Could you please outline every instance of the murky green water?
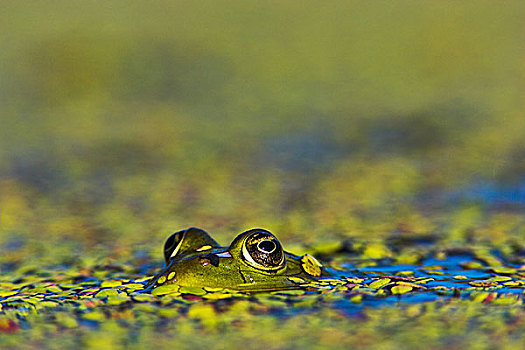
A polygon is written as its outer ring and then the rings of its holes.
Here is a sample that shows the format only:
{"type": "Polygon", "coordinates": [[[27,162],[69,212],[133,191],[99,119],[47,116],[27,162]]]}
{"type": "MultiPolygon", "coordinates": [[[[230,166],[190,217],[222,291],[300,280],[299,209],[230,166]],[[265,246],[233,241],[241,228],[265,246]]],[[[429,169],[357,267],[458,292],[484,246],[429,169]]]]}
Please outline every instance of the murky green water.
{"type": "Polygon", "coordinates": [[[392,265],[382,260],[362,259],[358,262],[338,262],[338,269],[328,268],[332,275],[317,282],[306,284],[296,290],[278,291],[267,293],[249,293],[218,288],[164,286],[153,289],[144,289],[149,277],[138,274],[142,267],[119,264],[87,266],[78,270],[61,267],[46,269],[33,268],[23,272],[24,268],[8,272],[0,281],[0,301],[2,316],[2,331],[8,332],[39,327],[35,320],[37,314],[48,315],[60,329],[79,326],[104,327],[105,322],[124,312],[139,314],[145,310],[161,322],[167,315],[182,316],[195,308],[213,309],[212,315],[206,314],[202,322],[210,321],[205,317],[220,317],[223,308],[227,309],[241,300],[250,303],[261,312],[283,319],[327,308],[350,317],[361,314],[368,308],[392,307],[397,309],[413,305],[426,305],[432,302],[451,303],[461,301],[474,304],[503,305],[523,310],[523,299],[525,292],[525,266],[506,263],[495,255],[480,256],[474,253],[448,251],[448,256],[427,257],[418,265],[392,265]],[[65,312],[65,319],[56,318],[55,312],[65,312]],[[492,266],[496,262],[501,265],[492,266]]]}
{"type": "Polygon", "coordinates": [[[27,2],[4,0],[0,2],[0,286],[0,348],[193,349],[328,349],[523,349],[525,342],[524,274],[525,258],[525,127],[524,2],[318,1],[133,1],[109,0],[104,2],[64,1],[27,2]],[[197,288],[143,290],[148,278],[162,267],[162,244],[170,233],[192,226],[203,227],[226,247],[237,233],[259,226],[274,232],[287,251],[316,256],[335,276],[297,290],[255,294],[197,288]]]}

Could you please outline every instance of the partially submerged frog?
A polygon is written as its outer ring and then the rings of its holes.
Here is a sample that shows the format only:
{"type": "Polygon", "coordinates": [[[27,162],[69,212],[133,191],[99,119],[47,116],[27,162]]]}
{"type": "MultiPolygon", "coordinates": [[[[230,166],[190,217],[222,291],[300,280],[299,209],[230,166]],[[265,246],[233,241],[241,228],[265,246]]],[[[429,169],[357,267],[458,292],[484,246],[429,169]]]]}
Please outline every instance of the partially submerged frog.
{"type": "Polygon", "coordinates": [[[266,230],[258,228],[249,230],[237,236],[229,247],[221,247],[206,231],[196,228],[190,228],[172,234],[167,240],[164,246],[164,255],[167,266],[149,281],[148,287],[155,287],[166,284],[176,284],[182,286],[218,288],[225,288],[244,291],[266,291],[297,288],[309,282],[316,281],[321,277],[329,275],[319,262],[313,257],[307,254],[301,257],[284,251],[280,243],[272,233],[266,230]]]}

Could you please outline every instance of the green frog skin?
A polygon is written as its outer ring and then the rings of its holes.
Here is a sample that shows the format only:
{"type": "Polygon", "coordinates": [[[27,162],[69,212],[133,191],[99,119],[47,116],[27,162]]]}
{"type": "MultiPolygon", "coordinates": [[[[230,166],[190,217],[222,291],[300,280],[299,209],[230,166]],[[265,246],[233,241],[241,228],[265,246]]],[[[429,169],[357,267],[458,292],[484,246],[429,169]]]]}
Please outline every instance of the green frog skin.
{"type": "Polygon", "coordinates": [[[167,266],[149,281],[148,287],[155,287],[168,284],[193,287],[224,288],[243,291],[267,291],[298,288],[303,285],[329,275],[318,261],[310,255],[298,256],[284,251],[280,243],[272,233],[266,230],[257,228],[239,234],[233,241],[229,247],[221,247],[206,231],[196,228],[189,228],[172,234],[167,240],[164,246],[164,255],[167,266]]]}

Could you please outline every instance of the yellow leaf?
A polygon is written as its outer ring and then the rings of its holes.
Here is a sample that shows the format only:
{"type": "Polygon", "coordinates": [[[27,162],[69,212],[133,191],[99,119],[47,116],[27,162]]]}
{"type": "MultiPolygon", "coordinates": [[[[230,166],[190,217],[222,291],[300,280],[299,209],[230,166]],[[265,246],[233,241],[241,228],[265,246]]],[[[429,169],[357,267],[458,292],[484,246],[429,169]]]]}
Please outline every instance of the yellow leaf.
{"type": "Polygon", "coordinates": [[[392,294],[404,294],[410,292],[413,288],[410,286],[401,285],[397,285],[393,287],[392,288],[391,290],[392,294]]]}
{"type": "Polygon", "coordinates": [[[369,284],[369,287],[373,289],[378,289],[383,287],[392,281],[390,280],[392,279],[386,278],[384,279],[380,279],[373,282],[369,284]]]}

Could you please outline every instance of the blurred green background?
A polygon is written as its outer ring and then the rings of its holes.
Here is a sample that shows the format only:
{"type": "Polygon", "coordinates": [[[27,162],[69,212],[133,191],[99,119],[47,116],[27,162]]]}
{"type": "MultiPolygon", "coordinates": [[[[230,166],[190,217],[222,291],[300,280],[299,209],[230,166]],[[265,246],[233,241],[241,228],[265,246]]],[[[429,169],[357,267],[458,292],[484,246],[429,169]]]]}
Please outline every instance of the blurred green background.
{"type": "Polygon", "coordinates": [[[255,226],[272,229],[288,248],[353,238],[375,240],[396,236],[438,235],[447,245],[479,242],[500,245],[522,240],[525,233],[522,216],[525,200],[525,3],[518,1],[198,1],[1,1],[0,6],[0,242],[4,262],[58,262],[96,254],[114,259],[146,253],[157,257],[168,233],[193,225],[207,229],[225,245],[239,232],[255,226]]]}

